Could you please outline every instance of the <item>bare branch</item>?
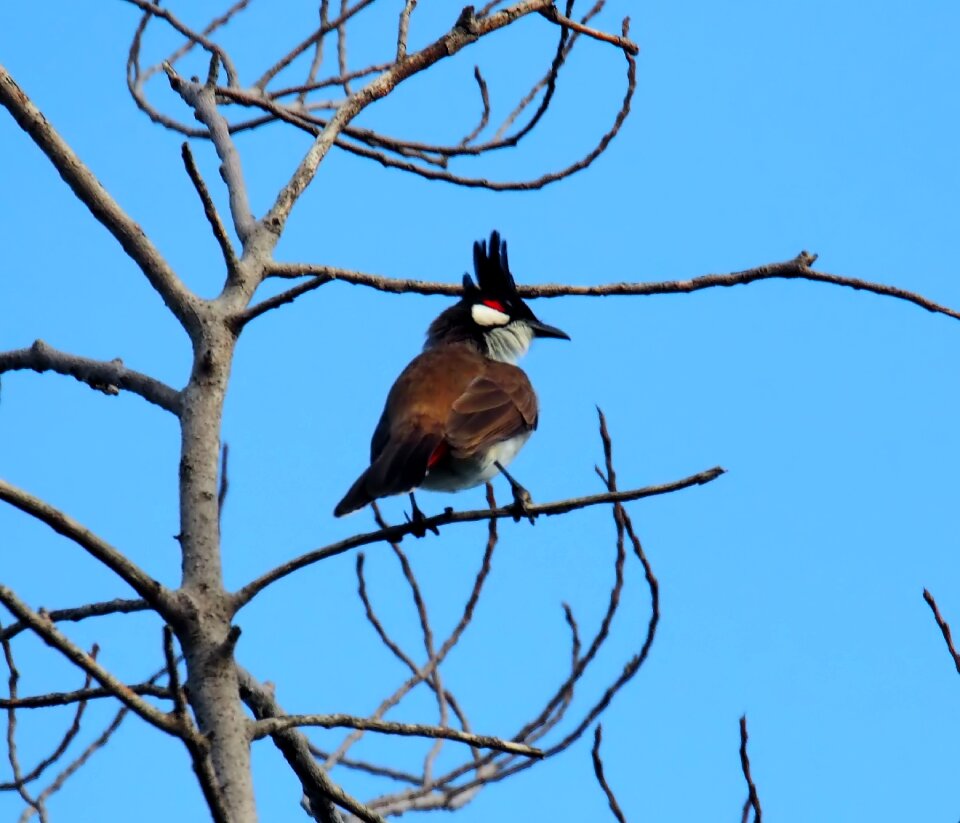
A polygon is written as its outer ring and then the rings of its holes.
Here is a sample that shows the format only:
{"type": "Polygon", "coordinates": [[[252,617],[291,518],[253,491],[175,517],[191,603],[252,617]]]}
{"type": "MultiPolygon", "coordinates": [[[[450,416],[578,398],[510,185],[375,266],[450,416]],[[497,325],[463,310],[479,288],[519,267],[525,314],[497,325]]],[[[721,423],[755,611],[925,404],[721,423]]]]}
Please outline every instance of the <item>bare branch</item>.
{"type": "Polygon", "coordinates": [[[19,125],[45,154],[77,197],[118,241],[124,250],[138,265],[150,283],[185,328],[192,333],[197,331],[196,298],[183,284],[137,223],[130,218],[109,194],[17,84],[4,67],[0,64],[0,104],[7,108],[19,125]]]}
{"type": "Polygon", "coordinates": [[[292,302],[302,295],[307,293],[331,281],[330,277],[322,275],[316,275],[309,280],[270,298],[264,300],[252,307],[245,310],[236,321],[237,329],[242,328],[252,320],[269,311],[292,302]]]}
{"type": "MultiPolygon", "coordinates": [[[[410,589],[420,624],[428,663],[432,662],[437,656],[434,645],[434,639],[425,602],[420,587],[408,558],[398,542],[390,542],[391,548],[401,564],[402,573],[410,589]]],[[[434,692],[437,700],[439,716],[438,725],[442,727],[448,727],[448,705],[439,665],[434,665],[433,670],[427,681],[434,692]]],[[[432,776],[432,766],[443,745],[443,737],[438,739],[425,758],[423,772],[423,783],[430,783],[432,776]]],[[[381,528],[386,528],[388,524],[384,520],[375,500],[372,507],[377,525],[381,528]]],[[[368,611],[368,618],[374,618],[369,601],[365,601],[368,611]]],[[[411,665],[411,670],[415,675],[418,671],[416,665],[411,665]]],[[[487,484],[488,498],[491,486],[487,484]]],[[[386,633],[380,636],[386,641],[386,633]]],[[[405,662],[413,662],[404,656],[405,662]]]]}
{"type": "MultiPolygon", "coordinates": [[[[770,279],[800,279],[847,287],[910,302],[929,311],[960,319],[960,311],[939,304],[919,294],[896,287],[855,278],[825,273],[810,268],[817,258],[807,252],[802,252],[794,259],[727,274],[712,274],[684,280],[645,282],[621,282],[590,286],[551,284],[519,286],[518,291],[523,298],[554,298],[568,296],[624,296],[690,293],[708,288],[737,286],[770,279]]],[[[334,279],[390,293],[461,296],[462,288],[457,284],[394,278],[379,275],[305,264],[274,263],[270,267],[270,275],[289,278],[324,274],[334,279]]]]}
{"type": "Polygon", "coordinates": [[[488,87],[481,73],[479,66],[475,66],[474,71],[474,76],[481,96],[482,110],[481,118],[476,127],[463,138],[460,145],[465,146],[472,142],[488,125],[491,111],[488,87]]]}
{"type": "Polygon", "coordinates": [[[21,621],[26,624],[46,643],[57,650],[82,670],[88,673],[99,683],[148,723],[174,736],[183,737],[185,733],[179,724],[166,714],[158,710],[134,693],[123,683],[107,671],[81,649],[64,636],[51,622],[35,612],[24,603],[7,587],[0,585],[0,602],[21,621]]]}
{"type": "Polygon", "coordinates": [[[168,624],[163,626],[163,647],[165,663],[168,676],[168,690],[174,702],[174,712],[180,723],[185,726],[190,723],[186,699],[181,686],[178,669],[178,660],[174,647],[174,632],[168,624]]]}
{"type": "MultiPolygon", "coordinates": [[[[217,66],[216,54],[211,60],[209,82],[202,84],[185,80],[177,74],[169,64],[163,66],[172,87],[194,111],[197,117],[208,129],[210,138],[221,161],[220,174],[228,189],[230,208],[235,230],[246,251],[256,225],[251,209],[239,154],[231,137],[228,123],[216,108],[215,77],[217,66]]],[[[237,275],[237,269],[233,267],[232,272],[237,275]]]]}
{"type": "Polygon", "coordinates": [[[419,724],[414,724],[374,720],[342,714],[330,715],[289,715],[261,720],[255,726],[251,738],[255,740],[286,729],[302,726],[317,726],[325,728],[350,728],[396,735],[446,739],[466,743],[474,747],[491,749],[534,758],[542,758],[542,752],[538,749],[519,743],[485,735],[476,735],[449,728],[419,724]]]}
{"type": "MultiPolygon", "coordinates": [[[[334,803],[347,810],[366,823],[385,823],[381,816],[347,794],[335,784],[313,758],[306,737],[294,727],[273,732],[273,741],[299,778],[305,794],[309,801],[311,812],[317,820],[332,822],[335,818],[330,804],[334,803]]],[[[242,698],[260,722],[270,718],[283,718],[285,714],[271,693],[246,671],[238,666],[238,675],[242,698]]]]}
{"type": "Polygon", "coordinates": [[[405,0],[404,8],[402,10],[399,18],[397,44],[396,57],[396,62],[403,60],[406,56],[410,16],[417,5],[418,0],[405,0]]]}
{"type": "MultiPolygon", "coordinates": [[[[239,85],[239,80],[237,72],[231,59],[224,49],[200,33],[192,30],[184,24],[168,10],[160,7],[158,3],[147,0],[124,0],[143,10],[146,15],[163,19],[174,29],[185,37],[191,42],[201,46],[222,63],[226,72],[229,84],[233,86],[239,85]]],[[[240,10],[247,3],[238,4],[240,10]]],[[[224,16],[232,16],[233,9],[224,16]]],[[[175,59],[179,59],[180,54],[175,54],[175,59]]],[[[208,27],[209,32],[215,28],[208,27]]]]}
{"type": "Polygon", "coordinates": [[[762,823],[762,815],[760,803],[756,786],[751,776],[750,763],[747,751],[747,743],[748,739],[746,715],[742,715],[739,722],[740,734],[740,758],[743,775],[748,787],[748,797],[743,809],[743,821],[746,823],[751,807],[754,815],[754,823],[762,823]]]}
{"type": "Polygon", "coordinates": [[[587,36],[616,46],[632,56],[639,54],[639,46],[624,35],[620,37],[603,32],[584,25],[560,14],[556,7],[552,5],[540,13],[547,19],[559,25],[587,36]]]}
{"type": "Polygon", "coordinates": [[[940,629],[949,652],[955,664],[958,673],[960,673],[960,656],[953,643],[950,626],[940,613],[938,606],[932,594],[925,588],[923,594],[924,599],[933,612],[934,618],[937,624],[940,629]]]}
{"type": "MultiPolygon", "coordinates": [[[[341,77],[345,77],[348,73],[347,54],[347,31],[346,22],[344,18],[348,10],[348,0],[341,0],[341,13],[340,18],[342,22],[337,27],[337,42],[338,64],[341,77]]],[[[350,95],[351,91],[349,81],[345,80],[342,85],[345,94],[350,95]]]]}
{"type": "MultiPolygon", "coordinates": [[[[235,609],[241,608],[267,586],[304,567],[363,545],[384,541],[399,540],[417,527],[407,522],[373,532],[357,535],[305,554],[271,570],[237,591],[234,596],[235,609]]],[[[558,501],[551,503],[530,505],[528,509],[531,516],[562,514],[582,508],[609,503],[625,502],[669,493],[693,486],[709,483],[725,472],[721,467],[715,467],[675,482],[626,491],[592,495],[558,501]]],[[[515,512],[512,506],[493,509],[458,512],[449,509],[438,515],[424,519],[422,526],[428,529],[454,523],[473,522],[490,519],[514,518],[515,512]]]]}
{"type": "MultiPolygon", "coordinates": [[[[8,718],[6,739],[8,758],[13,774],[13,781],[11,785],[16,788],[20,796],[27,805],[38,813],[42,823],[46,823],[47,819],[46,810],[42,802],[32,796],[27,789],[19,760],[16,741],[16,711],[14,707],[9,707],[7,711],[8,718]]],[[[9,674],[8,679],[8,689],[10,701],[16,701],[18,694],[17,690],[20,674],[14,659],[11,645],[8,639],[3,639],[0,643],[9,674]]]]}
{"type": "MultiPolygon", "coordinates": [[[[46,769],[62,757],[72,741],[80,731],[82,719],[86,709],[87,703],[86,698],[78,701],[73,720],[59,743],[52,753],[41,761],[27,774],[22,776],[21,785],[31,782],[41,776],[46,769]]],[[[11,697],[6,703],[11,714],[14,709],[18,707],[19,699],[11,697]]],[[[92,681],[91,675],[86,672],[83,688],[79,691],[88,691],[92,681]]],[[[19,785],[15,783],[0,783],[0,790],[19,789],[19,785]]],[[[91,659],[96,659],[99,649],[95,643],[90,653],[91,659]]]]}
{"type": "Polygon", "coordinates": [[[128,391],[176,415],[180,413],[180,393],[157,379],[127,368],[119,358],[109,361],[100,361],[66,353],[53,348],[41,340],[36,340],[31,347],[0,353],[0,373],[28,369],[40,373],[51,371],[72,377],[96,390],[108,395],[116,395],[122,390],[128,391]]]}
{"type": "MultiPolygon", "coordinates": [[[[96,751],[106,745],[125,717],[129,709],[124,705],[119,711],[97,739],[90,743],[66,768],[62,770],[46,789],[39,794],[37,800],[43,804],[53,794],[60,790],[68,778],[84,765],[96,751]]],[[[20,818],[19,823],[26,823],[32,815],[33,809],[28,807],[20,818]]]]}
{"type": "Polygon", "coordinates": [[[281,71],[289,65],[301,54],[329,33],[337,29],[358,13],[371,4],[374,0],[360,0],[353,7],[343,13],[336,19],[320,26],[317,31],[312,34],[298,45],[289,51],[283,58],[268,69],[261,78],[254,83],[255,88],[265,89],[269,82],[281,71]]]}
{"type": "MultiPolygon", "coordinates": [[[[112,691],[101,687],[94,687],[68,692],[53,692],[40,695],[10,699],[0,699],[0,709],[17,708],[27,709],[42,708],[65,705],[97,699],[117,697],[112,691]]],[[[139,684],[125,685],[126,689],[137,695],[172,700],[172,695],[168,689],[148,682],[139,684]]]]}
{"type": "Polygon", "coordinates": [[[181,147],[181,153],[185,168],[201,200],[205,214],[220,248],[230,276],[235,278],[238,262],[237,257],[218,212],[205,183],[197,167],[188,143],[184,142],[181,147]]]}
{"type": "Polygon", "coordinates": [[[441,60],[454,54],[481,37],[507,25],[520,17],[547,7],[550,0],[524,0],[509,8],[484,19],[475,19],[469,7],[449,32],[433,43],[396,64],[344,101],[319,135],[288,183],[281,191],[274,205],[263,220],[263,224],[278,237],[284,226],[294,204],[312,180],[319,165],[344,127],[368,105],[385,96],[406,79],[441,60]]]}
{"type": "MultiPolygon", "coordinates": [[[[523,727],[513,738],[529,742],[543,734],[556,724],[572,694],[572,687],[581,677],[607,635],[612,614],[616,607],[622,582],[623,536],[628,536],[643,567],[651,598],[651,612],[644,641],[639,652],[627,662],[619,676],[612,682],[575,727],[559,741],[544,750],[544,760],[569,748],[607,707],[615,696],[637,673],[649,655],[659,621],[659,587],[627,511],[618,503],[614,508],[614,519],[617,529],[617,578],[611,593],[610,604],[595,638],[586,654],[575,663],[573,673],[561,686],[538,717],[523,727]]],[[[496,755],[487,754],[478,762],[457,767],[434,781],[434,788],[442,788],[442,808],[453,808],[485,785],[502,780],[532,766],[535,760],[511,765],[493,762],[496,755]],[[451,782],[470,771],[475,771],[478,777],[456,786],[451,782]]],[[[604,418],[600,412],[600,427],[603,440],[607,471],[604,479],[610,489],[614,489],[616,476],[612,463],[612,449],[604,418]]],[[[390,799],[391,808],[418,808],[422,794],[413,789],[405,795],[390,799]]]]}
{"type": "Polygon", "coordinates": [[[602,736],[602,726],[598,724],[595,731],[594,741],[591,753],[595,774],[598,782],[607,798],[611,811],[619,823],[627,823],[626,819],[611,788],[605,778],[602,760],[600,754],[600,747],[602,736]]]}
{"type": "MultiPolygon", "coordinates": [[[[152,609],[145,600],[119,599],[93,603],[77,607],[42,612],[46,618],[54,622],[67,621],[78,622],[88,618],[120,613],[132,613],[152,609]]],[[[20,622],[16,622],[0,631],[0,639],[11,639],[30,627],[20,622]]]]}
{"type": "MultiPolygon", "coordinates": [[[[58,533],[73,541],[110,569],[128,584],[156,610],[168,620],[174,620],[177,614],[171,593],[110,544],[64,513],[36,497],[0,479],[0,499],[41,521],[58,533]]],[[[26,621],[29,625],[33,628],[31,621],[26,621]]]]}

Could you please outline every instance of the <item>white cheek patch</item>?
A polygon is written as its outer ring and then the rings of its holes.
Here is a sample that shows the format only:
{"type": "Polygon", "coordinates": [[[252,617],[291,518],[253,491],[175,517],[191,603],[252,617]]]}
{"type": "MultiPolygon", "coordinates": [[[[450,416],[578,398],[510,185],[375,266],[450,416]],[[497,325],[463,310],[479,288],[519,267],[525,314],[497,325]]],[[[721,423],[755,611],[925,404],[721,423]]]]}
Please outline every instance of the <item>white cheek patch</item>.
{"type": "Polygon", "coordinates": [[[471,312],[473,320],[479,325],[484,327],[499,326],[505,326],[510,320],[509,315],[485,305],[481,304],[472,305],[471,312]]]}

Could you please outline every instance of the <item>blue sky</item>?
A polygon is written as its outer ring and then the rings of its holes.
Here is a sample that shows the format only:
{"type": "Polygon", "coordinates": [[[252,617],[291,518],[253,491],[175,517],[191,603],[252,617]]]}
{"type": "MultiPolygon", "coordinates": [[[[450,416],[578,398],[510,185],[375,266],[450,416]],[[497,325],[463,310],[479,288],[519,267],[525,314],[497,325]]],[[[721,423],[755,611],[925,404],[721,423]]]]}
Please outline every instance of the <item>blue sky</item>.
{"type": "MultiPolygon", "coordinates": [[[[921,593],[926,585],[960,630],[957,488],[960,323],[898,301],[813,283],[769,282],[690,295],[537,301],[538,316],[570,332],[572,342],[543,341],[523,361],[541,398],[541,427],[514,465],[519,479],[542,501],[598,491],[595,403],[607,412],[622,487],[666,482],[720,463],[729,473],[708,486],[629,506],[661,585],[662,619],[650,660],[604,716],[606,772],[630,820],[737,819],[745,794],[737,752],[739,715],[749,715],[753,771],[766,813],[775,820],[956,820],[960,814],[954,767],[960,752],[960,684],[921,593]]],[[[609,151],[586,172],[536,193],[493,194],[414,179],[338,153],[330,156],[294,212],[277,256],[397,276],[456,282],[470,265],[470,243],[499,228],[519,281],[587,283],[670,279],[737,270],[814,251],[824,271],[890,283],[960,307],[956,262],[960,160],[957,149],[960,12],[954,3],[660,3],[613,4],[598,20],[610,31],[627,12],[641,50],[635,110],[609,151]]],[[[367,514],[336,522],[331,509],[359,471],[389,383],[420,347],[427,324],[449,301],[331,284],[248,327],[238,349],[223,433],[231,448],[231,489],[224,520],[224,573],[234,587],[290,557],[370,526],[367,514]]],[[[140,273],[69,192],[37,149],[4,113],[0,118],[0,349],[21,348],[39,337],[62,350],[125,363],[180,387],[189,371],[189,343],[140,273]]],[[[0,60],[193,288],[210,296],[223,278],[218,254],[179,159],[179,139],[137,113],[124,88],[124,64],[137,14],[125,3],[0,8],[0,60]]],[[[177,582],[175,421],[134,397],[105,398],[65,377],[5,374],[0,399],[0,475],[61,507],[126,551],[162,581],[177,582]]],[[[613,532],[609,511],[594,510],[530,525],[504,523],[486,599],[444,674],[480,732],[511,735],[562,676],[569,656],[560,602],[570,602],[585,632],[596,629],[612,578],[613,532]]],[[[376,643],[355,594],[354,556],[342,556],[279,583],[241,614],[238,656],[290,711],[368,712],[405,674],[376,643]]],[[[50,803],[55,821],[200,819],[200,799],[184,753],[136,720],[50,803]]],[[[471,72],[478,62],[488,78],[496,119],[548,56],[557,32],[538,17],[449,62],[359,120],[417,137],[460,135],[480,114],[471,72]]],[[[548,170],[590,148],[622,95],[622,57],[598,43],[582,42],[565,71],[555,108],[527,147],[462,170],[502,179],[548,170]]],[[[34,606],[57,607],[130,594],[79,550],[17,512],[0,508],[2,580],[34,606]]],[[[584,739],[559,758],[489,790],[458,814],[459,820],[609,820],[584,739]]],[[[455,623],[483,551],[484,528],[476,525],[406,545],[441,633],[455,623]]],[[[140,679],[161,664],[160,625],[137,615],[91,621],[65,629],[79,643],[101,642],[101,661],[126,678],[140,679]]],[[[270,6],[262,2],[223,36],[248,82],[269,62],[265,51],[299,40],[316,16],[308,2],[270,6]]],[[[255,213],[263,213],[310,143],[303,136],[274,128],[238,139],[255,213]]],[[[574,704],[584,708],[636,649],[649,613],[640,568],[628,562],[626,603],[610,644],[574,704]]],[[[382,614],[408,649],[420,649],[415,614],[387,546],[366,552],[370,591],[382,614]]],[[[255,747],[256,787],[262,820],[301,820],[299,790],[271,744],[255,747]]],[[[23,693],[78,687],[83,679],[37,641],[16,645],[23,693]]],[[[54,713],[20,717],[21,752],[27,764],[47,753],[70,720],[54,713]]],[[[350,51],[357,65],[391,39],[375,12],[350,51]]],[[[423,2],[411,34],[421,45],[452,19],[423,2]]],[[[198,161],[225,214],[225,203],[210,146],[196,145],[198,161]]],[[[424,494],[423,508],[480,506],[479,489],[453,498],[424,494]]],[[[432,721],[430,702],[420,696],[396,719],[432,721]]],[[[91,705],[83,739],[92,739],[111,711],[91,705]]],[[[378,786],[346,775],[347,790],[369,797],[378,786]]],[[[197,24],[218,9],[204,1],[183,14],[197,24]]],[[[19,814],[19,799],[3,794],[0,817],[19,814]]],[[[403,517],[399,499],[384,505],[389,519],[403,517]]],[[[177,107],[158,82],[158,99],[177,107]]]]}

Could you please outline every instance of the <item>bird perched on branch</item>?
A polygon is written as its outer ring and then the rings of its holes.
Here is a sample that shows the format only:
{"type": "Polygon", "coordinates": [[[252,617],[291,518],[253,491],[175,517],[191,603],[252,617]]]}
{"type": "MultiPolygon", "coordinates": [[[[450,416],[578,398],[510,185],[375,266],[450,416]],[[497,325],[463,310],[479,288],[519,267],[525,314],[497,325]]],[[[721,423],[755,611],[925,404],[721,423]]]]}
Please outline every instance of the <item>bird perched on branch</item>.
{"type": "Polygon", "coordinates": [[[462,300],[442,312],[429,327],[423,351],[402,372],[391,389],[371,443],[370,465],[359,477],[333,511],[338,518],[383,497],[409,491],[413,522],[420,527],[412,532],[422,537],[424,517],[413,496],[413,489],[453,491],[474,487],[502,472],[512,486],[516,518],[525,513],[531,497],[504,469],[530,437],[538,422],[538,401],[527,375],[513,363],[526,352],[535,337],[570,339],[564,331],[540,322],[519,295],[508,264],[506,244],[494,230],[489,242],[475,242],[473,252],[476,283],[465,273],[462,300]]]}

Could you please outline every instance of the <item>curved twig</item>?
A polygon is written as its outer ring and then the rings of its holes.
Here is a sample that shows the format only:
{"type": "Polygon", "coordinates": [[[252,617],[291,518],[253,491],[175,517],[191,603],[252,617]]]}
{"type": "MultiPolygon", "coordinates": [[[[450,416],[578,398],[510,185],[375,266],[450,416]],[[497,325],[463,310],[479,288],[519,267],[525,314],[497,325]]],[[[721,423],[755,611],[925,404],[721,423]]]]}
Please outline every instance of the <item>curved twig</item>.
{"type": "Polygon", "coordinates": [[[602,736],[602,726],[598,724],[595,731],[594,740],[591,752],[595,775],[599,784],[607,799],[611,811],[619,823],[627,823],[626,819],[620,807],[615,795],[609,785],[605,777],[603,765],[600,753],[600,747],[602,736]]]}

